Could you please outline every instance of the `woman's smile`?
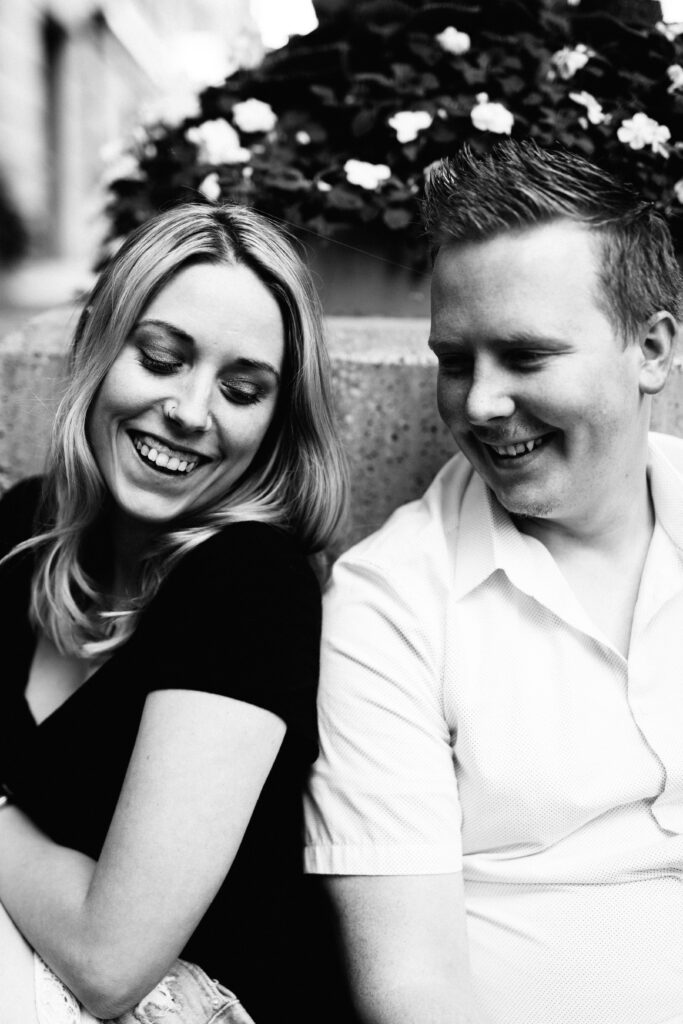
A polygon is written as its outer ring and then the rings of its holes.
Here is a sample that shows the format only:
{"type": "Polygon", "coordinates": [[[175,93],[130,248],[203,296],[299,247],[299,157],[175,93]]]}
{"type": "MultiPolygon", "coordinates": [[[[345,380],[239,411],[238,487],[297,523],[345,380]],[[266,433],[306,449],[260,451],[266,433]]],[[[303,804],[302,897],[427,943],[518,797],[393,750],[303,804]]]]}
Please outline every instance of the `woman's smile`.
{"type": "Polygon", "coordinates": [[[188,476],[199,466],[212,460],[196,452],[174,446],[155,435],[129,430],[129,434],[134,448],[143,463],[161,474],[171,476],[188,476]]]}

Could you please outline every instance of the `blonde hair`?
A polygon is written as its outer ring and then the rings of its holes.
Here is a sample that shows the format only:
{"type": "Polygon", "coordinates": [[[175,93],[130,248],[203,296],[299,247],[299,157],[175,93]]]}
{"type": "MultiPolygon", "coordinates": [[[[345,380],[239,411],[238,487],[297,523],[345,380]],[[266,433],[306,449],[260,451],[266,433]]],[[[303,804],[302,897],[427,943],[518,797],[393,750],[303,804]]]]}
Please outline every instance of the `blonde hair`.
{"type": "Polygon", "coordinates": [[[130,236],[99,277],[77,325],[70,354],[70,381],[56,415],[43,492],[41,519],[50,527],[15,550],[37,547],[30,611],[32,622],[43,630],[62,652],[90,658],[108,654],[126,641],[134,630],[138,617],[178,558],[228,524],[249,519],[275,524],[295,534],[307,554],[319,552],[334,542],[347,507],[346,463],[334,422],[320,306],[308,272],[289,240],[265,218],[244,207],[186,204],[154,217],[130,236]],[[284,324],[285,350],[282,380],[274,419],[251,466],[217,505],[196,513],[191,523],[179,523],[159,537],[142,566],[139,593],[124,606],[110,607],[87,568],[88,548],[108,495],[87,437],[87,418],[99,388],[145,308],[183,266],[198,262],[247,265],[278,301],[284,324]]]}

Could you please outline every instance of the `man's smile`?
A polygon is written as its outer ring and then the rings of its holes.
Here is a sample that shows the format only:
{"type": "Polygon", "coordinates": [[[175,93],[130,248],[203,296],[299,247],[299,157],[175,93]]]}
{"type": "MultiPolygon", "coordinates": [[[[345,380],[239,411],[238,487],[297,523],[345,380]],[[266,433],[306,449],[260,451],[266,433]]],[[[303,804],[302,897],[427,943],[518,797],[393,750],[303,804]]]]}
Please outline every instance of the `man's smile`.
{"type": "Polygon", "coordinates": [[[477,438],[479,442],[488,452],[494,456],[496,460],[521,460],[540,448],[553,436],[554,432],[551,433],[521,441],[512,441],[502,444],[497,444],[477,438]]]}

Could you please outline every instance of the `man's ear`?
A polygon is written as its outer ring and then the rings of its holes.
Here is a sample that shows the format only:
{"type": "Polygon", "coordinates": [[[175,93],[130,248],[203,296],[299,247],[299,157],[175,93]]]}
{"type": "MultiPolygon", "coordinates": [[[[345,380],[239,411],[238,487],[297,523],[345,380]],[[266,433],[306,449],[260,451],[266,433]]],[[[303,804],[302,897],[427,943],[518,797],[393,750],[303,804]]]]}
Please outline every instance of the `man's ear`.
{"type": "Polygon", "coordinates": [[[664,387],[673,360],[678,332],[678,325],[674,317],[669,312],[661,311],[652,315],[641,331],[639,343],[642,357],[639,381],[641,394],[657,394],[664,387]]]}

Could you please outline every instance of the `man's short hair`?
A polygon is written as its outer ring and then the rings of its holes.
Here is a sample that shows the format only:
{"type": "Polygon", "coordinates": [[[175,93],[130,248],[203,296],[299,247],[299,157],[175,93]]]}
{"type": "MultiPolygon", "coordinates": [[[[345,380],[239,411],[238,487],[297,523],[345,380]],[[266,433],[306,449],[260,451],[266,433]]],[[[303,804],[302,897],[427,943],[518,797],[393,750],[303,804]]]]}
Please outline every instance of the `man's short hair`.
{"type": "Polygon", "coordinates": [[[466,145],[455,157],[438,161],[428,172],[423,203],[424,220],[436,255],[440,246],[487,240],[504,233],[523,230],[562,219],[582,224],[600,237],[602,253],[600,276],[608,316],[625,339],[632,339],[652,314],[664,310],[680,321],[683,310],[683,280],[667,224],[659,212],[634,189],[588,161],[558,146],[543,149],[533,142],[508,140],[495,144],[487,154],[476,154],[466,145]]]}

